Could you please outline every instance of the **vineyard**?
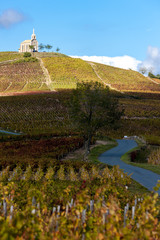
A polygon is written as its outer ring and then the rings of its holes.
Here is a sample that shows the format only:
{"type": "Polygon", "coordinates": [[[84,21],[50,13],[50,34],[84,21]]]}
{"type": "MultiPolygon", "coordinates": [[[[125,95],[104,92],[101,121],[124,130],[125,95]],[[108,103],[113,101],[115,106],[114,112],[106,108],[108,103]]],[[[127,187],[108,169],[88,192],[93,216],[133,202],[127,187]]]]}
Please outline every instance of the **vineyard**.
{"type": "MultiPolygon", "coordinates": [[[[81,240],[114,240],[126,239],[130,240],[141,239],[158,240],[160,235],[160,209],[158,194],[152,193],[141,187],[116,166],[112,167],[97,162],[96,151],[93,151],[85,162],[82,155],[74,155],[74,151],[84,147],[84,138],[71,122],[69,114],[69,102],[71,95],[71,89],[76,87],[77,82],[86,81],[100,81],[99,75],[105,83],[125,92],[124,94],[114,91],[115,98],[119,99],[120,104],[124,109],[124,114],[119,127],[102,129],[98,131],[96,137],[102,138],[107,136],[116,139],[125,136],[143,136],[147,143],[160,146],[160,86],[136,72],[129,70],[125,70],[95,63],[94,68],[88,63],[79,59],[74,59],[58,53],[40,53],[34,53],[34,57],[41,58],[50,75],[51,81],[50,89],[55,89],[59,91],[51,92],[47,86],[45,76],[38,60],[34,58],[26,60],[22,59],[23,55],[16,53],[0,53],[0,93],[43,91],[40,93],[27,95],[7,96],[0,98],[0,129],[21,133],[19,136],[0,134],[0,240],[61,240],[66,239],[81,240]],[[67,158],[69,153],[73,154],[71,158],[67,158]],[[16,59],[12,62],[3,62],[16,59]]],[[[149,153],[148,164],[156,166],[160,164],[160,152],[158,147],[149,153]]]]}
{"type": "Polygon", "coordinates": [[[38,62],[12,62],[14,63],[10,63],[2,64],[0,66],[0,92],[13,92],[41,90],[46,90],[48,89],[46,84],[45,83],[45,78],[43,74],[43,72],[38,62]]]}
{"type": "Polygon", "coordinates": [[[148,162],[149,164],[158,165],[159,167],[160,163],[160,148],[155,148],[157,149],[152,150],[148,157],[148,162]]]}
{"type": "MultiPolygon", "coordinates": [[[[30,95],[18,96],[13,96],[1,97],[0,108],[0,128],[7,130],[15,130],[22,133],[32,135],[39,134],[43,134],[50,133],[56,135],[65,136],[71,135],[76,133],[70,121],[68,111],[68,103],[71,95],[71,91],[67,90],[62,90],[57,92],[45,94],[30,95]]],[[[122,119],[120,128],[113,130],[115,129],[104,130],[100,133],[103,135],[109,136],[113,138],[121,138],[125,135],[129,135],[133,136],[136,135],[140,136],[141,135],[145,137],[148,143],[159,144],[160,146],[160,123],[159,114],[160,106],[158,98],[159,96],[155,99],[151,99],[154,94],[147,97],[129,98],[123,95],[119,99],[125,110],[125,114],[122,119]]]]}
{"type": "Polygon", "coordinates": [[[10,166],[10,169],[12,169],[17,165],[21,166],[24,170],[27,167],[25,166],[31,164],[29,165],[33,168],[37,168],[37,166],[40,166],[44,168],[57,164],[56,161],[61,159],[69,153],[69,152],[74,151],[78,148],[82,147],[83,145],[83,138],[77,137],[61,137],[51,138],[51,137],[47,139],[40,138],[39,140],[28,140],[30,139],[3,142],[0,144],[1,146],[0,159],[0,169],[10,166]]]}
{"type": "Polygon", "coordinates": [[[53,133],[57,135],[62,135],[69,134],[69,121],[68,116],[67,109],[66,105],[70,95],[70,92],[66,91],[62,91],[60,92],[55,92],[51,94],[23,95],[25,96],[13,96],[1,97],[0,109],[1,115],[0,113],[0,118],[1,128],[13,130],[20,131],[26,134],[32,134],[30,135],[45,133],[53,133]]]}
{"type": "Polygon", "coordinates": [[[111,84],[112,87],[121,91],[128,92],[126,91],[135,92],[146,92],[151,93],[149,92],[155,93],[159,93],[160,91],[160,85],[153,82],[148,78],[145,77],[141,74],[135,71],[131,70],[126,70],[110,66],[107,66],[102,64],[94,63],[95,69],[96,71],[106,84],[111,84]]]}
{"type": "Polygon", "coordinates": [[[92,68],[89,64],[84,61],[80,59],[76,59],[67,57],[60,58],[56,57],[52,58],[44,58],[42,59],[46,68],[47,68],[51,78],[52,82],[52,87],[56,89],[67,88],[75,88],[77,83],[77,82],[86,81],[99,81],[99,79],[94,72],[92,68]]]}
{"type": "Polygon", "coordinates": [[[45,66],[49,73],[52,83],[51,81],[49,88],[46,84],[44,74],[38,62],[24,62],[23,55],[15,52],[0,52],[0,92],[6,92],[40,91],[44,91],[52,89],[71,89],[76,87],[77,82],[86,81],[102,81],[107,84],[114,88],[124,92],[130,92],[134,93],[138,92],[143,93],[160,93],[160,86],[157,78],[154,83],[151,79],[145,77],[141,74],[135,71],[130,70],[126,70],[105,65],[96,63],[93,63],[94,67],[90,64],[80,59],[72,58],[60,53],[34,53],[34,57],[41,58],[45,66]],[[9,61],[13,61],[10,63],[4,61],[9,61]]]}
{"type": "Polygon", "coordinates": [[[59,240],[64,239],[145,239],[158,239],[160,232],[160,224],[158,220],[159,210],[158,195],[133,195],[129,190],[132,184],[131,179],[116,167],[109,170],[108,167],[100,168],[98,166],[81,164],[78,169],[74,166],[70,164],[68,169],[63,164],[59,167],[50,167],[44,171],[41,167],[34,171],[29,165],[24,172],[18,165],[11,173],[8,167],[1,172],[0,179],[0,235],[1,239],[35,239],[55,239],[59,240]]]}
{"type": "MultiPolygon", "coordinates": [[[[128,117],[134,117],[151,118],[159,118],[160,116],[160,100],[156,99],[148,98],[150,99],[143,99],[145,98],[137,99],[133,98],[129,99],[121,98],[120,101],[125,110],[125,116],[128,117]]],[[[160,98],[160,95],[159,96],[160,98]]]]}

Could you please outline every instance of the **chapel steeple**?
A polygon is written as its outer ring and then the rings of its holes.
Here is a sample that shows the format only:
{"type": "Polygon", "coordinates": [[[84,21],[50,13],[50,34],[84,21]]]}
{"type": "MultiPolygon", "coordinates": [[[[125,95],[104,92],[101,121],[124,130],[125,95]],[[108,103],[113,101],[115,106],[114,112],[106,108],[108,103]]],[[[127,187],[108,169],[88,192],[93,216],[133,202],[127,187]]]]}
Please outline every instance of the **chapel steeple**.
{"type": "Polygon", "coordinates": [[[36,38],[35,32],[33,27],[33,33],[31,37],[31,40],[37,39],[36,38]]]}
{"type": "Polygon", "coordinates": [[[38,41],[37,41],[34,29],[33,27],[33,32],[31,36],[31,40],[26,40],[21,43],[20,47],[19,52],[38,52],[38,41]],[[31,46],[35,47],[32,49],[29,47],[31,46]]]}

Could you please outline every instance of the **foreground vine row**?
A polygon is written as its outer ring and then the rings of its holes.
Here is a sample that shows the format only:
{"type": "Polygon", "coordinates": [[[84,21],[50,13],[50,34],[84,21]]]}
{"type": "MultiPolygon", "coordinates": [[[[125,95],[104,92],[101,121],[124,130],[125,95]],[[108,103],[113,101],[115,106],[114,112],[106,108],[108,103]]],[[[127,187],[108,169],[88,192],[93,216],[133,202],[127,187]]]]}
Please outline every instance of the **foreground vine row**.
{"type": "Polygon", "coordinates": [[[81,166],[78,172],[72,165],[67,173],[63,166],[58,169],[50,167],[44,171],[40,167],[35,173],[29,165],[25,172],[19,166],[12,172],[7,168],[1,172],[0,177],[0,239],[55,239],[59,240],[64,239],[158,239],[160,232],[160,224],[158,220],[159,213],[158,194],[153,194],[141,196],[131,194],[129,190],[131,181],[129,177],[116,167],[109,170],[108,167],[99,167],[94,165],[89,169],[86,164],[81,166]]]}

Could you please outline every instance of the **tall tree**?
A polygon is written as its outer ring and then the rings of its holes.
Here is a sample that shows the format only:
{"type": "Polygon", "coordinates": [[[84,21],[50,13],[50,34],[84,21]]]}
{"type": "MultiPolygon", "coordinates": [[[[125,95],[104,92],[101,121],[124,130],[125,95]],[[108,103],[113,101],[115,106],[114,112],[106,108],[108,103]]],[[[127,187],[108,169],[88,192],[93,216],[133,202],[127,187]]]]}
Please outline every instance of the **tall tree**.
{"type": "Polygon", "coordinates": [[[39,44],[38,49],[39,47],[40,52],[41,51],[46,47],[42,44],[43,43],[39,44]]]}
{"type": "Polygon", "coordinates": [[[87,83],[83,82],[77,84],[77,88],[73,92],[70,102],[70,116],[72,121],[82,134],[83,134],[85,142],[86,156],[90,152],[90,148],[91,140],[97,131],[103,127],[113,127],[121,117],[123,114],[123,110],[120,110],[118,100],[114,98],[109,88],[98,82],[89,82],[87,83]]]}
{"type": "Polygon", "coordinates": [[[51,50],[53,46],[52,46],[48,44],[46,45],[45,46],[45,47],[48,51],[49,53],[50,48],[51,50]]]}

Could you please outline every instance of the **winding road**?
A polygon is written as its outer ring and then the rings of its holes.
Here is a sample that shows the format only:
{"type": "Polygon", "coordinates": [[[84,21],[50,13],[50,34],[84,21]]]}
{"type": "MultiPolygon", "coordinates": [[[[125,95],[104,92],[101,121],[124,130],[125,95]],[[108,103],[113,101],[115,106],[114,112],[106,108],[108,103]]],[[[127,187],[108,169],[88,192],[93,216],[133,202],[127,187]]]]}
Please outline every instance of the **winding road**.
{"type": "Polygon", "coordinates": [[[0,133],[4,134],[3,133],[5,134],[12,135],[22,135],[22,133],[13,132],[2,130],[0,130],[0,133]]]}
{"type": "MultiPolygon", "coordinates": [[[[99,160],[104,163],[114,166],[115,165],[119,165],[120,169],[124,170],[124,172],[128,174],[132,174],[131,178],[138,182],[143,186],[147,188],[148,190],[153,191],[153,187],[155,187],[158,181],[159,179],[160,181],[160,175],[152,172],[148,170],[130,165],[125,163],[120,159],[122,155],[123,155],[130,150],[136,147],[137,145],[137,143],[133,140],[128,140],[123,139],[125,140],[117,140],[118,144],[116,147],[109,150],[105,152],[99,156],[99,160]]],[[[160,190],[156,192],[158,192],[159,196],[160,194],[160,190]]]]}

